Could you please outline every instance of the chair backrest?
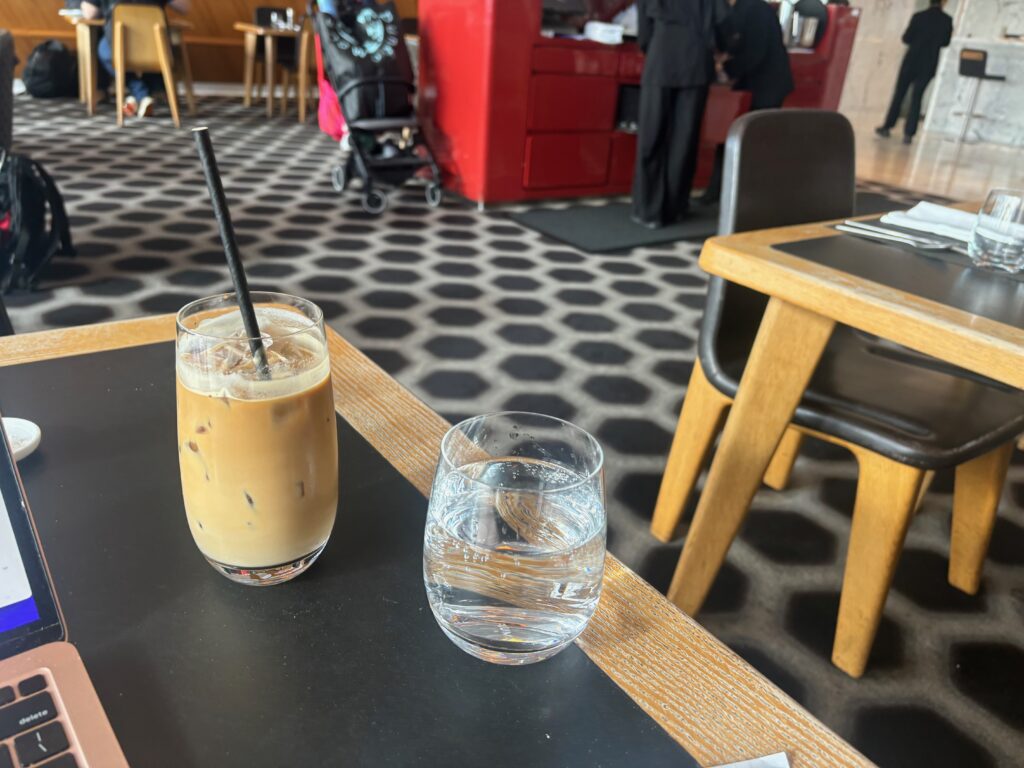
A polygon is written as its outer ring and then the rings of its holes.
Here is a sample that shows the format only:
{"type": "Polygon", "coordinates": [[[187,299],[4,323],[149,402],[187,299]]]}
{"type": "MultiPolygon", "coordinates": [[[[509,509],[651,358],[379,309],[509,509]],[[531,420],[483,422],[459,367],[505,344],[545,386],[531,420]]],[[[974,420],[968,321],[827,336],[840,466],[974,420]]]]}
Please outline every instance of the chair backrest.
{"type": "MultiPolygon", "coordinates": [[[[839,113],[821,110],[786,109],[754,111],[736,120],[730,129],[726,145],[719,233],[724,234],[848,217],[855,212],[855,154],[853,130],[848,120],[839,113]]],[[[721,340],[726,339],[734,353],[741,345],[748,354],[768,300],[764,295],[717,278],[711,278],[698,347],[702,365],[711,381],[722,388],[717,353],[721,340]]]]}
{"type": "Polygon", "coordinates": [[[128,71],[160,71],[157,38],[154,32],[154,27],[161,26],[166,34],[167,22],[164,10],[161,6],[127,3],[119,3],[113,10],[113,21],[115,28],[119,23],[123,25],[125,66],[128,71]]]}
{"type": "Polygon", "coordinates": [[[14,334],[14,330],[1,296],[0,299],[0,336],[8,336],[14,334]]]}
{"type": "Polygon", "coordinates": [[[5,30],[0,30],[0,149],[10,149],[12,138],[13,102],[13,92],[12,88],[14,64],[14,40],[10,33],[5,30]]]}

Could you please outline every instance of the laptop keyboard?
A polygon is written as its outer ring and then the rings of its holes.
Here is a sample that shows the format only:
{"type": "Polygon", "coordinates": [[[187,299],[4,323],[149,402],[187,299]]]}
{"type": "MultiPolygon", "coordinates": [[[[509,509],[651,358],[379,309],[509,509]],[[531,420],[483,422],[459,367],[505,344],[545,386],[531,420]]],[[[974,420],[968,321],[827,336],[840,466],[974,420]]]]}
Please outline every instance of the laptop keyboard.
{"type": "Polygon", "coordinates": [[[64,727],[58,718],[58,713],[47,678],[41,674],[36,674],[11,685],[0,687],[0,768],[35,766],[39,768],[80,768],[73,755],[67,751],[70,747],[68,737],[64,727]]]}

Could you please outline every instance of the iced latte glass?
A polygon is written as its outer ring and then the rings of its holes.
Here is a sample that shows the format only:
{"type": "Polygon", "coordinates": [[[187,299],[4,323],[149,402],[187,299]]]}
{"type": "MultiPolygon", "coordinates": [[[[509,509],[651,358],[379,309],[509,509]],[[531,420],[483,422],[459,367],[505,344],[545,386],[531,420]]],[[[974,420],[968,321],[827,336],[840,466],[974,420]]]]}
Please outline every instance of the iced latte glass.
{"type": "Polygon", "coordinates": [[[326,340],[321,309],[309,301],[284,294],[252,292],[252,298],[267,357],[269,375],[256,365],[234,296],[225,294],[195,301],[182,308],[177,317],[176,374],[178,454],[187,521],[198,548],[215,569],[236,582],[252,585],[268,585],[290,580],[308,568],[324,549],[335,522],[338,493],[338,461],[336,423],[326,340]]]}

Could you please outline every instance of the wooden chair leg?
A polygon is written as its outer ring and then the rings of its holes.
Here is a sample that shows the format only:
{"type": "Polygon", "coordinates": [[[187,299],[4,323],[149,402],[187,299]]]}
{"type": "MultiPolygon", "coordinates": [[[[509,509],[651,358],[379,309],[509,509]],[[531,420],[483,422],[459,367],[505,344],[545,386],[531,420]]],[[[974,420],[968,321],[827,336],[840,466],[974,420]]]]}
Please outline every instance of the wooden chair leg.
{"type": "Polygon", "coordinates": [[[252,94],[254,82],[254,77],[257,37],[255,33],[246,31],[244,39],[244,83],[243,106],[250,107],[252,103],[252,94]]]}
{"type": "Polygon", "coordinates": [[[832,332],[834,321],[773,297],[769,302],[726,423],[668,592],[669,599],[686,613],[693,615],[699,610],[747,513],[775,450],[781,441],[832,332]]]}
{"type": "Polygon", "coordinates": [[[289,92],[291,84],[291,72],[287,67],[283,67],[281,80],[282,88],[281,111],[281,115],[283,116],[287,114],[289,102],[289,92]]]}
{"type": "Polygon", "coordinates": [[[264,77],[264,66],[262,61],[256,61],[254,68],[254,82],[253,87],[255,91],[255,97],[257,100],[262,98],[265,82],[264,77]]]}
{"type": "Polygon", "coordinates": [[[920,511],[922,505],[925,497],[930,489],[934,479],[935,474],[935,470],[927,470],[924,475],[914,508],[915,514],[920,511]]]}
{"type": "Polygon", "coordinates": [[[832,660],[835,665],[853,677],[859,677],[863,674],[880,621],[888,592],[925,474],[924,470],[908,466],[868,451],[863,451],[858,454],[859,475],[852,527],[844,574],[832,660]]]}
{"type": "Polygon", "coordinates": [[[94,27],[83,25],[79,25],[85,28],[84,42],[85,48],[81,60],[85,68],[84,77],[85,89],[85,102],[88,116],[95,116],[97,102],[97,79],[96,74],[98,63],[96,49],[97,34],[94,27]]]}
{"type": "Polygon", "coordinates": [[[651,525],[651,533],[664,543],[674,538],[687,501],[703,467],[709,450],[721,427],[730,399],[713,387],[707,379],[698,360],[694,364],[661,485],[651,525]]]}
{"type": "Polygon", "coordinates": [[[172,116],[173,123],[176,128],[181,128],[177,96],[177,90],[173,70],[173,63],[169,40],[164,25],[156,24],[154,28],[155,41],[159,63],[164,82],[168,102],[172,116]]]}
{"type": "Polygon", "coordinates": [[[773,490],[782,491],[788,486],[792,470],[799,453],[803,440],[803,434],[793,427],[789,427],[786,431],[772,458],[762,481],[773,490]]]}
{"type": "Polygon", "coordinates": [[[194,92],[194,86],[188,49],[186,44],[183,39],[179,44],[178,51],[180,57],[181,75],[181,79],[183,84],[188,114],[191,116],[195,116],[197,112],[196,102],[194,92]]]}
{"type": "Polygon", "coordinates": [[[87,102],[86,96],[87,92],[86,69],[87,69],[86,58],[89,53],[87,46],[89,42],[88,25],[81,23],[75,24],[76,50],[76,56],[78,64],[78,76],[79,102],[83,104],[87,102]]]}
{"type": "Polygon", "coordinates": [[[117,125],[122,128],[124,124],[123,108],[125,103],[125,82],[124,53],[124,27],[122,22],[115,22],[113,32],[113,61],[115,70],[116,116],[117,125]]]}
{"type": "Polygon", "coordinates": [[[997,511],[1014,445],[1010,443],[963,464],[956,468],[953,508],[950,558],[948,578],[950,584],[968,594],[975,594],[979,588],[985,559],[996,518],[997,511]]]}

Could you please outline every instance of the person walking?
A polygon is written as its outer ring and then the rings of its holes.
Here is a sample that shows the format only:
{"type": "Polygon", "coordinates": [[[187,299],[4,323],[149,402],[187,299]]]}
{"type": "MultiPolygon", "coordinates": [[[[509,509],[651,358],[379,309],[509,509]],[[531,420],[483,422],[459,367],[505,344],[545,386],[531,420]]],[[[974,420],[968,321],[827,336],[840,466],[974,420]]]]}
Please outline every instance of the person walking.
{"type": "Polygon", "coordinates": [[[638,0],[638,41],[646,56],[641,82],[636,166],[633,189],[633,221],[654,228],[671,224],[687,213],[696,165],[701,126],[709,85],[714,77],[715,28],[725,15],[722,0],[638,0]]]}
{"type": "Polygon", "coordinates": [[[952,36],[953,22],[951,17],[943,11],[945,0],[930,0],[930,7],[915,14],[903,35],[902,40],[908,47],[902,62],[891,103],[884,123],[875,130],[877,135],[888,139],[891,130],[896,124],[908,91],[911,95],[909,111],[904,126],[904,144],[910,144],[917,130],[920,117],[923,94],[936,72],[940,50],[949,45],[952,36]]]}

